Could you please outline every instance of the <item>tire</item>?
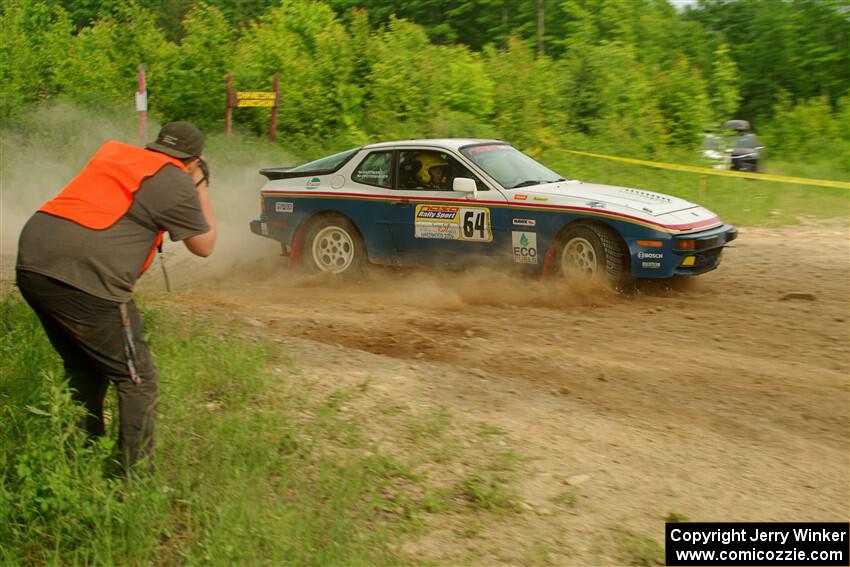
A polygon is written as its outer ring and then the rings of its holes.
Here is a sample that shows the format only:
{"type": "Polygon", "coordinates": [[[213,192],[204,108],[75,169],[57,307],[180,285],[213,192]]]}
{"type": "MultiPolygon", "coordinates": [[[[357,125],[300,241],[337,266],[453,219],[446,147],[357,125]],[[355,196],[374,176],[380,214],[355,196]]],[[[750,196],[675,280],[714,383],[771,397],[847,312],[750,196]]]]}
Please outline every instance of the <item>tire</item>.
{"type": "Polygon", "coordinates": [[[627,284],[630,278],[628,259],[624,244],[617,234],[607,227],[591,224],[581,224],[566,228],[559,238],[559,243],[556,249],[556,260],[557,272],[568,281],[600,281],[616,289],[620,289],[627,284]]]}
{"type": "Polygon", "coordinates": [[[322,217],[313,222],[307,230],[302,251],[304,267],[309,271],[315,273],[326,273],[341,276],[347,276],[359,273],[365,263],[366,251],[363,241],[353,224],[343,217],[335,215],[322,217]]]}

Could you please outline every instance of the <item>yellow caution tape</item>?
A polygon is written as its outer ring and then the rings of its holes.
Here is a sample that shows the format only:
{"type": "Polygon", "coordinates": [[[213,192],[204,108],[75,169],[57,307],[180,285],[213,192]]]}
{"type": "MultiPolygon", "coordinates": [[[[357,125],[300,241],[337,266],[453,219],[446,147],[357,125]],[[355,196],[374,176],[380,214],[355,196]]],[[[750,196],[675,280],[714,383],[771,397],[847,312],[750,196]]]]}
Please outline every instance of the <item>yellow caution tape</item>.
{"type": "Polygon", "coordinates": [[[845,189],[850,190],[850,182],[805,178],[767,174],[714,169],[704,167],[656,162],[629,158],[618,157],[573,150],[557,149],[556,151],[585,156],[611,160],[657,168],[709,175],[743,178],[784,183],[845,189]]]}

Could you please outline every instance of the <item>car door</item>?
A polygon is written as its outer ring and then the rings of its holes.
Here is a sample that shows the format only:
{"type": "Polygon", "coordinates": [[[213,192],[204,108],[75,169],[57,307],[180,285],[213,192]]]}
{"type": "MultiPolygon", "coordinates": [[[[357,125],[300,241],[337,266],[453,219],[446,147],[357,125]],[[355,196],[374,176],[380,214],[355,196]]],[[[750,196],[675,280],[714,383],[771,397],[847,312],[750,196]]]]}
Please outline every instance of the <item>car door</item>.
{"type": "Polygon", "coordinates": [[[492,190],[447,150],[423,149],[399,149],[398,154],[396,180],[394,187],[397,197],[391,200],[388,210],[388,224],[395,246],[406,263],[449,264],[469,261],[471,257],[488,257],[504,245],[505,224],[502,203],[507,202],[500,192],[492,190]],[[458,177],[472,178],[476,183],[476,195],[451,191],[453,180],[458,177]],[[438,172],[440,168],[444,169],[444,179],[439,180],[432,173],[438,172]]]}

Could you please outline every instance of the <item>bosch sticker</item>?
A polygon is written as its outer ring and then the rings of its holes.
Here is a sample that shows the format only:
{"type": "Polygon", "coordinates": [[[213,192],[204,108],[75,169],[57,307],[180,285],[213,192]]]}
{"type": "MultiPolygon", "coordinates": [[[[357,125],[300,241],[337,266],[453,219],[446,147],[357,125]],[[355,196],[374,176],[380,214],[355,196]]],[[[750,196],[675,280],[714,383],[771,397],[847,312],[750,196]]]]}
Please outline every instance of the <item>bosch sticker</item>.
{"type": "Polygon", "coordinates": [[[419,204],[415,210],[415,230],[414,234],[416,238],[489,242],[493,240],[489,209],[483,208],[472,208],[449,206],[442,206],[419,204]]]}
{"type": "Polygon", "coordinates": [[[663,259],[663,253],[646,252],[642,251],[637,254],[638,259],[663,259]]]}
{"type": "Polygon", "coordinates": [[[512,231],[512,246],[514,263],[538,264],[537,235],[533,232],[526,232],[512,231]]]}
{"type": "Polygon", "coordinates": [[[294,209],[294,203],[290,202],[275,202],[275,212],[282,213],[292,213],[294,209]]]}

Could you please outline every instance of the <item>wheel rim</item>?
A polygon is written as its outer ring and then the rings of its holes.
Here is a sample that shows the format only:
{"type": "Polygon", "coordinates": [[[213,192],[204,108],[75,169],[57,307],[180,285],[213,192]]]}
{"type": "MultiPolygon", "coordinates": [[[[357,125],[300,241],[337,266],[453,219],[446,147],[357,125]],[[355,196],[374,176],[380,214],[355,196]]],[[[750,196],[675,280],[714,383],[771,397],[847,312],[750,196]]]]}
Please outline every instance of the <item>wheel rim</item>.
{"type": "Polygon", "coordinates": [[[335,226],[330,226],[319,231],[312,243],[312,255],[316,265],[320,271],[334,273],[341,273],[350,267],[355,257],[355,247],[352,237],[342,228],[335,226]]]}
{"type": "Polygon", "coordinates": [[[573,276],[588,278],[598,275],[598,257],[595,249],[591,243],[586,239],[582,237],[574,237],[568,241],[563,250],[561,258],[561,264],[564,275],[568,277],[573,276]]]}

